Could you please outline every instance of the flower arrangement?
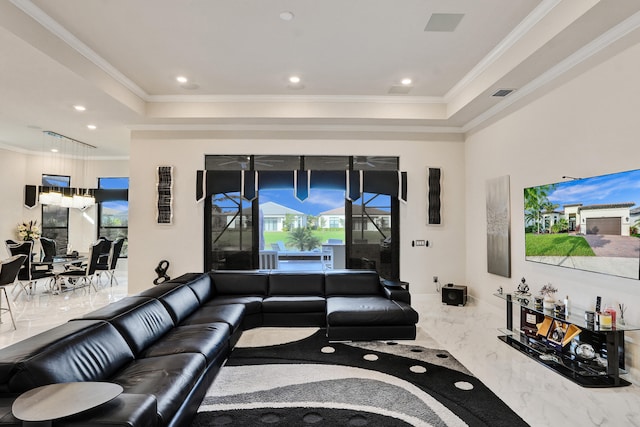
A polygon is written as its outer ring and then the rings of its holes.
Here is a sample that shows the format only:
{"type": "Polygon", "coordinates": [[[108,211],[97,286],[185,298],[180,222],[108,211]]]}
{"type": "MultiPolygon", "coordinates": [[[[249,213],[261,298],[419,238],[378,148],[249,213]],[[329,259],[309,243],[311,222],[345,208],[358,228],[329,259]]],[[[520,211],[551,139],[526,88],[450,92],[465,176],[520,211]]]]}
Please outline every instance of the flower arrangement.
{"type": "Polygon", "coordinates": [[[543,295],[543,308],[546,310],[553,310],[555,306],[554,295],[557,291],[557,289],[551,283],[547,283],[549,284],[543,286],[540,291],[540,294],[543,295]]]}
{"type": "Polygon", "coordinates": [[[540,294],[544,296],[552,296],[559,290],[549,283],[548,284],[543,286],[540,291],[540,294]]]}
{"type": "Polygon", "coordinates": [[[19,239],[26,241],[35,240],[40,238],[41,234],[41,230],[37,225],[37,221],[33,220],[32,221],[24,222],[18,225],[17,232],[19,239]]]}

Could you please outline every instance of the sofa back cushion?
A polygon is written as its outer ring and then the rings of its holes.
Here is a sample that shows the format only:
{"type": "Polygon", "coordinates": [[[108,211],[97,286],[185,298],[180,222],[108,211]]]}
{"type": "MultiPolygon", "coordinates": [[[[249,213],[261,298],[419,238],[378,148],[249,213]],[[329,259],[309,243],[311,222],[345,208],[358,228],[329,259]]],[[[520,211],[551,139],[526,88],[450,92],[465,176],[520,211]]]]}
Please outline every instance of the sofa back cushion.
{"type": "Polygon", "coordinates": [[[201,305],[210,300],[214,295],[210,276],[206,273],[204,273],[190,281],[186,282],[186,284],[196,295],[201,305]]]}
{"type": "Polygon", "coordinates": [[[159,300],[146,297],[128,297],[86,315],[82,318],[105,320],[115,326],[130,346],[136,356],[174,327],[173,319],[165,307],[159,300]]]}
{"type": "MultiPolygon", "coordinates": [[[[33,344],[38,347],[37,352],[32,352],[16,363],[14,371],[9,379],[8,386],[10,392],[20,393],[46,384],[81,381],[106,381],[127,364],[134,360],[134,356],[128,344],[114,326],[105,322],[92,320],[68,322],[70,326],[78,325],[78,330],[74,333],[61,336],[45,345],[42,337],[38,338],[33,344]],[[88,328],[86,322],[93,322],[88,328]]],[[[31,337],[18,344],[29,345],[31,337]]]]}
{"type": "Polygon", "coordinates": [[[15,370],[18,363],[40,353],[44,349],[53,344],[63,339],[82,333],[85,329],[92,328],[103,323],[98,321],[77,321],[62,324],[44,332],[15,343],[0,350],[0,392],[4,393],[9,392],[8,385],[9,381],[15,370]]]}
{"type": "Polygon", "coordinates": [[[236,295],[259,296],[268,296],[268,278],[269,276],[267,272],[228,270],[218,270],[210,273],[213,283],[213,288],[216,295],[236,295]]]}
{"type": "Polygon", "coordinates": [[[326,272],[325,281],[325,293],[327,297],[334,296],[363,295],[377,295],[382,293],[382,288],[378,274],[374,271],[365,270],[343,270],[339,271],[330,271],[326,272]]]}
{"type": "Polygon", "coordinates": [[[188,317],[200,307],[200,303],[196,295],[188,285],[165,282],[165,283],[146,290],[140,293],[141,296],[149,296],[158,299],[165,307],[171,316],[176,325],[180,324],[184,319],[188,317]],[[164,284],[168,286],[163,287],[164,284]]]}
{"type": "Polygon", "coordinates": [[[269,296],[284,296],[288,295],[307,296],[324,296],[324,292],[325,274],[321,272],[308,273],[302,272],[274,272],[269,275],[269,296]]]}

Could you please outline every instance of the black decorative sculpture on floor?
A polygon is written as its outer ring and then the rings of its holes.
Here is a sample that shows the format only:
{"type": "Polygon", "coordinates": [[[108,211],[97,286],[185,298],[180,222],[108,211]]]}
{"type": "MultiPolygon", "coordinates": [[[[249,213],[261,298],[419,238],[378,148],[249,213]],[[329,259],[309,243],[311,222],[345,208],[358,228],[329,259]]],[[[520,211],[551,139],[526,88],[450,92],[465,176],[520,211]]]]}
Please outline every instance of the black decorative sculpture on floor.
{"type": "Polygon", "coordinates": [[[153,280],[154,285],[158,285],[165,282],[166,281],[170,280],[170,277],[166,274],[169,267],[169,262],[166,260],[161,260],[158,265],[155,269],[155,271],[158,276],[157,278],[153,280]]]}

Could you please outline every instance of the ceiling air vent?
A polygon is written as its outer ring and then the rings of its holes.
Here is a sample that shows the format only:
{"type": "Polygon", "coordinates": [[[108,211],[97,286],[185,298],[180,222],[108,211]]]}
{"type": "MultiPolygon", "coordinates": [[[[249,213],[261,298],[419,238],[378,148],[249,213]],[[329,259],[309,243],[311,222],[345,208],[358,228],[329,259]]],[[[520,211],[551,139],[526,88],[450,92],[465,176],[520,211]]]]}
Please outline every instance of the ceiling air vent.
{"type": "Polygon", "coordinates": [[[408,86],[400,85],[393,85],[395,86],[391,86],[388,92],[390,94],[407,94],[411,91],[412,87],[408,86]]]}
{"type": "Polygon", "coordinates": [[[458,25],[464,16],[464,14],[454,13],[433,13],[425,27],[424,31],[431,32],[451,32],[455,31],[458,25]]]}
{"type": "Polygon", "coordinates": [[[510,94],[515,90],[513,89],[499,89],[491,96],[496,97],[505,97],[510,94]]]}

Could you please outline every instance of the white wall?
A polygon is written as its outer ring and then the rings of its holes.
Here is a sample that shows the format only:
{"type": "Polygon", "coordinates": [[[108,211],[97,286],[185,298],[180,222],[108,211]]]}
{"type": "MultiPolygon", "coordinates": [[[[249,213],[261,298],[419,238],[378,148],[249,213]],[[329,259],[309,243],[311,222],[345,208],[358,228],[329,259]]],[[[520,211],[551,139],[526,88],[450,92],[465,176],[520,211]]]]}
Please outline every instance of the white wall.
{"type": "MultiPolygon", "coordinates": [[[[561,181],[562,176],[586,177],[639,168],[638,145],[640,133],[640,45],[637,45],[558,88],[520,110],[467,138],[466,145],[467,176],[466,181],[466,209],[475,214],[466,216],[467,244],[466,272],[471,292],[479,298],[502,308],[503,303],[491,294],[500,286],[510,291],[514,290],[521,277],[525,277],[535,293],[549,281],[558,288],[560,299],[568,294],[576,307],[592,308],[597,295],[602,296],[605,304],[623,302],[629,307],[626,317],[629,323],[640,324],[640,281],[533,263],[524,261],[524,249],[523,188],[561,181]],[[485,180],[508,174],[511,180],[511,234],[512,278],[508,279],[486,273],[486,248],[485,180]]],[[[638,346],[638,333],[629,333],[627,339],[637,342],[627,347],[633,368],[636,372],[640,366],[640,352],[638,346]]]]}
{"type": "Polygon", "coordinates": [[[170,263],[169,275],[174,277],[186,272],[203,271],[203,204],[195,203],[195,184],[196,170],[204,168],[204,154],[361,155],[387,155],[400,156],[401,169],[408,172],[408,203],[401,206],[401,279],[410,282],[414,293],[436,292],[430,277],[437,274],[443,281],[460,283],[464,281],[465,234],[464,229],[464,147],[461,142],[441,141],[384,141],[316,140],[289,141],[273,140],[222,140],[208,139],[199,133],[193,138],[187,133],[177,137],[159,132],[134,132],[132,136],[131,161],[130,202],[129,255],[129,293],[135,293],[151,285],[156,276],[154,270],[160,260],[167,259],[170,263]],[[174,223],[170,225],[155,225],[155,170],[158,165],[174,165],[174,223]],[[426,227],[426,166],[441,167],[443,172],[443,200],[444,225],[436,227],[426,227]],[[433,245],[429,248],[411,247],[412,239],[428,239],[433,245]]]}
{"type": "MultiPolygon", "coordinates": [[[[40,221],[40,210],[35,210],[31,211],[23,207],[24,203],[24,192],[25,172],[28,168],[27,157],[22,154],[2,149],[0,149],[0,175],[4,183],[0,188],[0,219],[0,236],[2,239],[2,245],[4,248],[4,241],[8,239],[17,239],[16,228],[21,221],[36,220],[40,221]]],[[[6,249],[0,249],[0,258],[5,258],[9,255],[6,249]]]]}

